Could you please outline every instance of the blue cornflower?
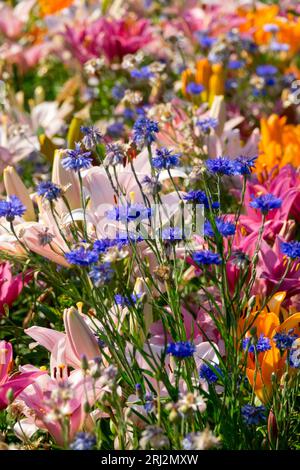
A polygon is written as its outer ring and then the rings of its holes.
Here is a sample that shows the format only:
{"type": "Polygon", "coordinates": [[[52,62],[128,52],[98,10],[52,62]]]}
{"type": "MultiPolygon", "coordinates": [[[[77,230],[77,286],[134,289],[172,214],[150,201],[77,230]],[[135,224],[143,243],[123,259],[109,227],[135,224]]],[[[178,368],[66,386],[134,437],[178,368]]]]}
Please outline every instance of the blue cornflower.
{"type": "Polygon", "coordinates": [[[61,188],[57,185],[56,184],[51,182],[52,181],[48,181],[44,182],[41,182],[37,187],[37,192],[39,196],[41,196],[50,201],[56,200],[57,199],[61,196],[62,192],[61,188]]]}
{"type": "Polygon", "coordinates": [[[196,124],[200,129],[202,132],[207,133],[212,129],[215,129],[218,125],[218,120],[214,118],[208,117],[209,118],[204,118],[197,121],[196,124]]]}
{"type": "Polygon", "coordinates": [[[109,248],[112,246],[113,246],[112,240],[105,238],[107,239],[100,239],[95,241],[93,247],[93,251],[94,251],[99,254],[103,253],[109,248]]]}
{"type": "Polygon", "coordinates": [[[135,294],[131,294],[128,298],[128,296],[124,296],[120,294],[116,294],[114,297],[116,304],[122,306],[120,307],[130,306],[134,305],[138,300],[140,296],[135,294]]]}
{"type": "Polygon", "coordinates": [[[202,48],[207,49],[211,47],[216,41],[216,38],[211,37],[203,34],[199,34],[197,35],[198,41],[199,43],[202,48]]]}
{"type": "MultiPolygon", "coordinates": [[[[200,204],[203,204],[208,210],[209,206],[209,200],[205,192],[201,190],[190,190],[184,197],[183,195],[183,199],[189,202],[200,204]]],[[[217,202],[211,202],[211,205],[213,209],[215,209],[219,208],[219,203],[217,202]]]]}
{"type": "Polygon", "coordinates": [[[111,93],[112,97],[116,100],[120,100],[124,97],[125,93],[125,87],[121,85],[116,85],[112,88],[111,93]]]}
{"type": "Polygon", "coordinates": [[[75,438],[71,444],[70,445],[70,449],[73,450],[91,450],[96,444],[96,438],[92,434],[84,432],[80,432],[76,434],[75,438]]]}
{"type": "Polygon", "coordinates": [[[106,156],[104,162],[104,166],[111,166],[109,165],[115,166],[124,163],[125,158],[125,154],[124,149],[119,143],[110,143],[112,144],[107,144],[106,149],[106,156]]]}
{"type": "Polygon", "coordinates": [[[185,341],[182,341],[174,343],[169,343],[166,350],[167,354],[170,354],[175,357],[180,358],[192,357],[194,353],[196,350],[195,346],[190,342],[189,341],[183,342],[185,341]]]}
{"type": "Polygon", "coordinates": [[[105,262],[105,263],[99,265],[93,266],[89,273],[89,275],[95,285],[98,287],[110,281],[113,277],[114,276],[114,272],[109,262],[105,262]]]}
{"type": "Polygon", "coordinates": [[[280,52],[284,51],[284,52],[288,51],[290,47],[289,44],[285,43],[278,42],[276,41],[272,41],[269,45],[269,49],[272,51],[276,52],[280,52]]]}
{"type": "Polygon", "coordinates": [[[266,89],[260,89],[255,87],[252,89],[252,93],[254,97],[266,96],[267,92],[266,89]]]}
{"type": "Polygon", "coordinates": [[[257,156],[250,157],[240,156],[239,156],[232,161],[232,163],[234,174],[239,175],[244,175],[251,174],[251,169],[255,167],[255,163],[257,159],[257,156]]]}
{"type": "Polygon", "coordinates": [[[261,65],[256,68],[256,74],[261,77],[271,76],[276,74],[278,72],[278,68],[272,65],[267,64],[265,65],[261,65]]]}
{"type": "Polygon", "coordinates": [[[205,380],[210,384],[214,383],[218,381],[219,378],[220,377],[216,374],[223,375],[221,369],[217,366],[210,365],[203,363],[200,368],[199,371],[199,377],[205,380]]]}
{"type": "Polygon", "coordinates": [[[283,254],[292,259],[295,259],[300,258],[300,242],[298,241],[292,241],[290,242],[282,242],[280,246],[283,254]]]}
{"type": "Polygon", "coordinates": [[[82,169],[86,169],[90,167],[92,163],[91,152],[84,151],[81,147],[81,143],[75,143],[75,149],[70,149],[66,151],[66,155],[61,161],[62,166],[67,170],[72,170],[78,172],[82,169]]]}
{"type": "Polygon", "coordinates": [[[265,85],[268,86],[274,86],[276,83],[276,79],[272,77],[266,77],[264,80],[265,85]]]}
{"type": "Polygon", "coordinates": [[[68,262],[73,265],[88,266],[98,261],[98,254],[96,251],[92,250],[86,249],[82,246],[77,249],[73,250],[68,253],[65,254],[65,257],[68,262]]]}
{"type": "Polygon", "coordinates": [[[158,122],[153,121],[144,116],[138,118],[134,124],[133,129],[133,140],[136,144],[140,146],[144,145],[149,145],[156,140],[155,134],[159,132],[158,122]]]}
{"type": "Polygon", "coordinates": [[[261,195],[255,198],[250,202],[250,206],[255,209],[257,209],[261,211],[261,213],[265,215],[271,210],[280,208],[282,204],[282,200],[279,198],[270,193],[269,193],[261,195]]]}
{"type": "Polygon", "coordinates": [[[26,211],[26,208],[18,197],[14,195],[12,195],[6,200],[1,200],[0,203],[0,217],[6,217],[6,221],[12,222],[17,216],[21,217],[26,211]]]}
{"type": "Polygon", "coordinates": [[[174,154],[172,150],[164,147],[162,147],[156,150],[155,156],[152,159],[152,164],[154,168],[158,170],[169,169],[173,167],[177,166],[180,164],[180,160],[181,154],[174,154]]]}
{"type": "Polygon", "coordinates": [[[93,126],[82,126],[80,129],[84,137],[82,138],[82,142],[86,149],[93,149],[97,144],[101,143],[103,137],[99,129],[93,126]]]}
{"type": "Polygon", "coordinates": [[[255,344],[254,344],[252,340],[252,338],[244,338],[242,344],[244,350],[248,350],[248,352],[253,353],[256,351],[258,353],[267,351],[271,349],[271,344],[269,338],[265,337],[262,333],[255,344]]]}
{"type": "Polygon", "coordinates": [[[225,82],[225,89],[229,91],[237,88],[238,86],[238,81],[235,79],[227,79],[225,82]]]}
{"type": "Polygon", "coordinates": [[[264,31],[267,32],[275,33],[279,31],[279,29],[278,25],[277,25],[273,23],[268,23],[264,25],[263,28],[264,31]]]}
{"type": "Polygon", "coordinates": [[[112,246],[117,246],[119,249],[120,247],[129,245],[133,243],[137,243],[142,241],[145,239],[139,234],[119,231],[115,238],[111,240],[112,244],[112,246]]]}
{"type": "Polygon", "coordinates": [[[147,413],[149,413],[153,410],[154,406],[154,400],[152,395],[150,394],[146,394],[145,397],[145,401],[144,408],[147,413]]]}
{"type": "Polygon", "coordinates": [[[283,350],[289,349],[291,348],[293,343],[298,337],[298,335],[294,334],[293,333],[293,329],[286,333],[282,332],[280,333],[276,333],[273,338],[278,349],[283,350]]]}
{"type": "Polygon", "coordinates": [[[241,60],[232,60],[228,62],[228,68],[232,70],[237,70],[241,68],[245,65],[245,62],[241,60]]]}
{"type": "Polygon", "coordinates": [[[293,344],[290,352],[289,359],[289,364],[291,367],[299,369],[300,367],[300,351],[299,344],[297,345],[295,340],[295,345],[293,344]]]}
{"type": "Polygon", "coordinates": [[[148,66],[143,66],[145,67],[141,67],[141,69],[135,69],[131,71],[131,77],[142,80],[146,80],[155,76],[154,75],[153,71],[152,73],[148,66]]]}
{"type": "MultiPolygon", "coordinates": [[[[215,221],[219,233],[225,237],[231,236],[235,234],[235,226],[233,223],[226,221],[222,218],[221,217],[217,217],[215,221]]],[[[207,220],[204,224],[204,235],[212,237],[216,236],[215,235],[211,223],[207,220]]]]}
{"type": "Polygon", "coordinates": [[[220,175],[233,175],[234,173],[233,161],[225,157],[217,157],[219,158],[210,159],[206,160],[206,167],[209,172],[220,175]]]}
{"type": "Polygon", "coordinates": [[[200,264],[209,265],[217,265],[221,264],[222,261],[220,256],[218,253],[214,253],[208,250],[200,250],[193,255],[193,259],[196,263],[200,264]]]}
{"type": "Polygon", "coordinates": [[[204,86],[200,84],[198,84],[194,82],[190,82],[186,87],[186,92],[194,95],[198,95],[204,91],[204,86]]]}
{"type": "Polygon", "coordinates": [[[248,425],[258,425],[264,423],[266,420],[266,408],[263,406],[258,406],[258,407],[247,404],[242,407],[241,412],[244,422],[248,425]]]}
{"type": "Polygon", "coordinates": [[[119,221],[124,223],[128,223],[134,221],[142,220],[146,219],[150,219],[152,215],[152,209],[140,204],[129,204],[127,205],[114,207],[114,208],[106,212],[107,219],[112,220],[119,221]]]}
{"type": "Polygon", "coordinates": [[[162,232],[162,239],[167,242],[172,243],[176,243],[181,240],[185,239],[185,237],[184,233],[182,229],[178,227],[169,227],[171,228],[164,229],[162,232]]]}
{"type": "Polygon", "coordinates": [[[193,448],[193,443],[192,436],[191,434],[187,434],[184,438],[182,442],[182,447],[183,445],[184,450],[192,450],[193,448]]]}
{"type": "Polygon", "coordinates": [[[107,127],[107,134],[113,137],[119,137],[124,131],[124,126],[123,122],[115,122],[113,123],[107,127]]]}
{"type": "Polygon", "coordinates": [[[130,108],[125,108],[123,112],[123,114],[124,118],[128,120],[132,120],[134,119],[136,114],[134,110],[130,108]]]}

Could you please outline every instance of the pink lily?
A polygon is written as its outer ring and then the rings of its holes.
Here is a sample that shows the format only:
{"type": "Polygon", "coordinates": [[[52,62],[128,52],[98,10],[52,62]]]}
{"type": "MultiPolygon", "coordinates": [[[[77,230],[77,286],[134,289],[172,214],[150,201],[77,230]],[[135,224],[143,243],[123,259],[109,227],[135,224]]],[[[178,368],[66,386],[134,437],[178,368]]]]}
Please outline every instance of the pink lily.
{"type": "Polygon", "coordinates": [[[115,59],[120,60],[127,54],[133,54],[143,47],[151,41],[151,34],[148,21],[143,19],[137,20],[132,18],[128,18],[119,20],[110,20],[101,18],[89,24],[66,26],[65,39],[72,49],[72,51],[80,62],[83,63],[90,59],[95,58],[104,53],[108,61],[112,62],[115,59]]]}
{"type": "Polygon", "coordinates": [[[258,211],[250,207],[250,201],[256,196],[267,193],[271,193],[282,200],[282,204],[281,208],[275,211],[270,211],[266,217],[263,238],[269,242],[273,242],[276,235],[280,235],[281,231],[286,229],[286,224],[291,215],[299,220],[300,197],[299,182],[299,173],[288,165],[280,170],[278,174],[263,183],[248,181],[247,184],[244,203],[245,209],[245,213],[240,216],[238,228],[242,230],[243,236],[253,233],[257,235],[262,223],[262,214],[258,211]]]}
{"type": "Polygon", "coordinates": [[[14,374],[10,376],[9,373],[12,367],[13,361],[13,354],[12,345],[8,342],[2,340],[0,343],[0,410],[7,407],[11,401],[8,396],[8,394],[11,390],[13,398],[15,398],[28,386],[38,377],[43,373],[42,371],[37,369],[34,371],[26,371],[19,373],[14,374]]]}
{"type": "Polygon", "coordinates": [[[7,37],[11,39],[15,39],[21,35],[23,28],[27,21],[29,17],[30,12],[36,0],[23,0],[18,3],[15,8],[5,5],[0,5],[0,31],[7,37]]]}
{"type": "Polygon", "coordinates": [[[15,301],[21,292],[24,286],[30,279],[30,274],[25,275],[25,276],[21,273],[13,277],[10,264],[7,262],[0,264],[0,317],[4,312],[4,306],[6,303],[9,307],[15,301]]]}
{"type": "Polygon", "coordinates": [[[40,345],[41,345],[51,352],[51,357],[50,361],[51,369],[54,375],[62,375],[66,373],[66,366],[71,366],[77,369],[81,367],[81,360],[84,355],[88,361],[93,360],[100,356],[100,350],[94,334],[87,324],[85,317],[78,312],[75,308],[65,309],[63,318],[66,333],[43,327],[34,326],[24,331],[31,337],[40,345]],[[59,365],[64,364],[62,372],[59,367],[59,365]]]}
{"type": "MultiPolygon", "coordinates": [[[[23,390],[19,397],[30,410],[30,414],[26,417],[24,421],[29,427],[28,432],[32,434],[38,428],[47,430],[52,436],[58,445],[63,446],[72,441],[75,435],[84,425],[88,426],[91,417],[85,410],[85,405],[87,402],[91,408],[104,392],[109,392],[109,386],[107,386],[107,379],[109,379],[109,371],[103,373],[102,377],[94,379],[89,375],[80,370],[75,370],[70,373],[65,369],[66,373],[61,376],[54,377],[53,369],[50,366],[51,372],[51,376],[47,374],[37,378],[33,383],[23,390]]],[[[33,366],[28,365],[22,369],[32,371],[37,369],[33,366]]]]}

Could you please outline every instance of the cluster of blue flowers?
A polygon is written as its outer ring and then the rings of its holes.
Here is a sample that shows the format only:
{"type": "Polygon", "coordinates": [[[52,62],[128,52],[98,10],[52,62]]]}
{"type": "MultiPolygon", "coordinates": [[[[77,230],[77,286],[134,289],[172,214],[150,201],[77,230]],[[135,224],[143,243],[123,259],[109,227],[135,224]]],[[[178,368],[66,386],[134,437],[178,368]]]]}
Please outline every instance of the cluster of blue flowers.
{"type": "Polygon", "coordinates": [[[257,156],[251,157],[240,156],[234,159],[230,159],[226,157],[220,157],[212,159],[208,159],[206,162],[206,167],[209,172],[221,176],[225,175],[229,176],[246,175],[251,174],[251,171],[254,167],[257,156]]]}
{"type": "Polygon", "coordinates": [[[261,353],[259,352],[264,352],[271,349],[271,344],[269,338],[265,337],[262,333],[259,338],[258,337],[257,342],[254,342],[252,338],[244,338],[242,344],[244,350],[248,350],[248,352],[252,353],[256,352],[261,353]]]}
{"type": "Polygon", "coordinates": [[[194,345],[191,342],[187,341],[180,341],[182,342],[178,342],[174,343],[174,342],[168,344],[166,352],[171,355],[178,358],[183,359],[183,358],[192,357],[196,349],[194,345]]]}

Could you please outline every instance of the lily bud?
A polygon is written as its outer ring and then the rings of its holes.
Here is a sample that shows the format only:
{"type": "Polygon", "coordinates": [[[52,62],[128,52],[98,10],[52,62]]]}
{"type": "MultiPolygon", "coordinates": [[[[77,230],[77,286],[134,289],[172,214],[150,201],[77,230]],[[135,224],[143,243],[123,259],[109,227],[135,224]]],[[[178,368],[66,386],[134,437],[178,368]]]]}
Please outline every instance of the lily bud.
{"type": "Polygon", "coordinates": [[[29,221],[33,221],[36,219],[33,204],[28,191],[15,169],[11,166],[7,166],[3,171],[4,185],[8,196],[16,195],[20,200],[25,207],[26,207],[26,211],[23,216],[24,220],[29,221]]]}
{"type": "Polygon", "coordinates": [[[224,97],[223,95],[219,95],[214,97],[212,104],[210,113],[211,117],[216,119],[218,121],[218,125],[215,131],[218,135],[221,135],[224,129],[225,124],[226,120],[226,107],[224,97]]]}
{"type": "Polygon", "coordinates": [[[87,361],[92,360],[100,356],[100,352],[99,348],[98,343],[94,335],[86,323],[83,318],[75,308],[71,306],[71,308],[65,310],[63,315],[64,320],[65,330],[67,335],[67,339],[68,347],[79,362],[82,366],[82,358],[84,355],[87,361]]]}
{"type": "Polygon", "coordinates": [[[275,442],[278,436],[278,428],[276,418],[274,413],[272,409],[271,409],[269,413],[268,420],[268,435],[270,442],[275,442]]]}
{"type": "MultiPolygon", "coordinates": [[[[64,169],[61,163],[61,159],[63,158],[63,154],[61,150],[56,150],[54,154],[53,168],[52,173],[52,182],[62,187],[66,187],[64,194],[72,211],[81,207],[80,192],[80,186],[78,176],[74,171],[68,171],[64,169]]],[[[66,211],[66,207],[63,201],[57,201],[57,203],[62,204],[65,211],[66,211]]]]}
{"type": "Polygon", "coordinates": [[[71,122],[70,125],[67,136],[67,144],[69,149],[71,149],[75,147],[75,142],[79,142],[81,139],[82,135],[80,129],[80,128],[82,124],[82,120],[77,117],[74,117],[71,122]]]}
{"type": "Polygon", "coordinates": [[[208,101],[209,78],[210,79],[212,69],[209,60],[206,58],[204,58],[197,61],[196,66],[196,83],[202,84],[204,86],[205,90],[206,91],[203,91],[201,95],[204,101],[208,101]]]}
{"type": "Polygon", "coordinates": [[[224,79],[224,75],[223,68],[221,64],[214,64],[212,67],[212,74],[209,80],[209,103],[211,106],[215,96],[222,95],[224,95],[225,89],[224,83],[225,83],[224,79]]]}
{"type": "Polygon", "coordinates": [[[48,138],[45,134],[40,134],[38,137],[40,145],[41,153],[46,156],[46,157],[52,164],[53,160],[55,151],[57,147],[55,145],[52,141],[52,140],[48,138]]]}
{"type": "Polygon", "coordinates": [[[183,96],[187,97],[187,92],[186,90],[187,86],[189,83],[193,78],[193,74],[191,70],[189,69],[187,69],[183,71],[181,76],[182,92],[183,96]]]}

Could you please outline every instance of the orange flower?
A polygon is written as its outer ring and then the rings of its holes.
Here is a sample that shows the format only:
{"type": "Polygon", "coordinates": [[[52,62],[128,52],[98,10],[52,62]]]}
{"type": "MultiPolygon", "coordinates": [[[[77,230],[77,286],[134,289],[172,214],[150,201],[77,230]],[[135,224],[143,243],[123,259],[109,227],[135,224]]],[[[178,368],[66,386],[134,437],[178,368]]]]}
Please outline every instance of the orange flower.
{"type": "Polygon", "coordinates": [[[259,156],[256,167],[256,172],[260,174],[271,171],[276,166],[280,168],[288,164],[298,167],[300,164],[300,125],[290,125],[286,124],[286,117],[280,117],[273,113],[270,117],[261,119],[261,139],[259,145],[259,156]]]}
{"type": "Polygon", "coordinates": [[[50,15],[55,13],[65,8],[70,6],[72,4],[74,0],[38,0],[42,16],[50,15]]]}
{"type": "Polygon", "coordinates": [[[286,292],[279,292],[274,295],[266,306],[260,311],[261,307],[261,303],[258,296],[255,307],[247,319],[242,318],[239,324],[240,334],[242,335],[245,329],[250,328],[245,337],[251,337],[250,330],[255,330],[255,335],[258,339],[262,335],[270,340],[271,349],[264,352],[258,352],[256,361],[254,353],[248,353],[246,373],[249,381],[259,399],[264,403],[268,401],[272,396],[272,391],[273,387],[272,380],[272,376],[274,373],[276,380],[280,380],[285,370],[287,358],[287,351],[281,352],[276,346],[274,339],[275,333],[287,333],[292,330],[293,334],[300,336],[300,311],[291,315],[281,307],[286,295],[286,292]]]}
{"type": "Polygon", "coordinates": [[[289,49],[288,53],[292,54],[299,50],[300,42],[300,19],[291,14],[288,15],[286,19],[279,16],[279,7],[275,5],[269,6],[251,10],[239,9],[238,11],[240,16],[243,17],[244,21],[239,28],[241,33],[252,33],[255,42],[260,45],[268,44],[272,38],[272,33],[264,31],[264,26],[269,23],[276,24],[278,27],[278,31],[276,34],[276,38],[279,42],[289,44],[289,49]]]}
{"type": "Polygon", "coordinates": [[[190,99],[190,97],[186,90],[188,84],[194,81],[195,83],[203,85],[204,89],[200,96],[202,101],[208,101],[211,106],[215,96],[224,95],[225,87],[225,83],[224,70],[221,64],[217,64],[211,65],[207,58],[204,58],[197,61],[195,69],[195,74],[191,69],[187,69],[182,72],[181,80],[182,86],[182,92],[185,97],[190,99]]]}

